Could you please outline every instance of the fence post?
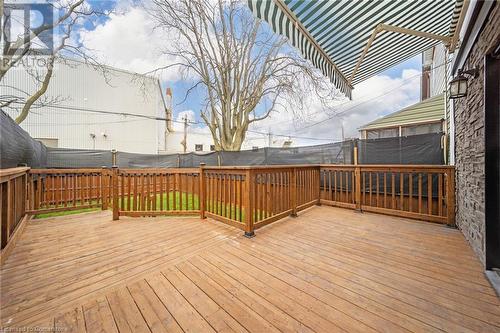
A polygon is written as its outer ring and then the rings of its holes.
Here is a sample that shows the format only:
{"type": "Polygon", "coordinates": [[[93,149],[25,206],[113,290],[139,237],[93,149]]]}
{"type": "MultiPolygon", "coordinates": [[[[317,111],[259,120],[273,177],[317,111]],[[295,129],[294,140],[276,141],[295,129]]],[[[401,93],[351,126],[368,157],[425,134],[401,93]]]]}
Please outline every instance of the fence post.
{"type": "Polygon", "coordinates": [[[447,184],[447,225],[450,227],[455,227],[455,169],[450,167],[447,171],[447,175],[448,179],[447,184]]]}
{"type": "Polygon", "coordinates": [[[114,149],[111,150],[112,158],[112,166],[116,166],[117,164],[117,151],[114,149]]]}
{"type": "Polygon", "coordinates": [[[290,184],[290,192],[291,190],[290,197],[291,212],[290,216],[293,217],[297,217],[297,169],[293,167],[292,172],[290,184]]]}
{"type": "Polygon", "coordinates": [[[355,169],[354,173],[355,184],[353,184],[355,193],[355,206],[356,206],[355,210],[359,212],[361,212],[362,208],[361,207],[361,172],[360,167],[358,164],[358,149],[356,145],[354,148],[354,161],[355,169]]]}
{"type": "Polygon", "coordinates": [[[251,169],[246,170],[245,179],[245,184],[246,190],[244,193],[243,201],[244,203],[243,207],[245,207],[245,217],[244,215],[245,228],[244,237],[251,238],[255,236],[254,232],[254,228],[253,221],[254,223],[253,210],[254,186],[254,178],[253,180],[254,175],[251,169]]]}
{"type": "Polygon", "coordinates": [[[112,197],[113,203],[113,220],[118,220],[119,218],[119,198],[118,177],[118,170],[119,172],[118,166],[114,165],[112,168],[112,187],[113,199],[112,197]]]}
{"type": "Polygon", "coordinates": [[[205,206],[206,202],[205,195],[205,178],[204,171],[205,163],[200,163],[200,168],[199,175],[200,173],[199,180],[199,202],[200,216],[201,220],[206,218],[205,213],[205,206]]]}

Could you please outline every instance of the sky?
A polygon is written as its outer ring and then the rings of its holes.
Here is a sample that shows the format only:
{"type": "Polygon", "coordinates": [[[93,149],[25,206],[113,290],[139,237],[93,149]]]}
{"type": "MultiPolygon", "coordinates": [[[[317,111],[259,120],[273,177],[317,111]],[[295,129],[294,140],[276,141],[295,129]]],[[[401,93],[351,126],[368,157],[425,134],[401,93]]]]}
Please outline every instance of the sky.
{"type": "MultiPolygon", "coordinates": [[[[341,141],[343,131],[345,139],[359,137],[358,128],[369,122],[419,101],[420,97],[420,82],[421,56],[416,56],[355,86],[352,100],[342,100],[332,109],[325,111],[318,101],[309,99],[307,110],[303,115],[298,117],[290,110],[280,110],[272,113],[269,118],[253,126],[247,136],[249,141],[262,145],[262,140],[268,136],[260,133],[271,133],[273,142],[278,144],[289,137],[295,146],[319,144],[341,141]],[[342,112],[342,117],[331,115],[342,112]]],[[[112,66],[140,73],[144,73],[175,61],[159,53],[168,43],[168,37],[154,29],[154,24],[143,9],[126,0],[115,3],[119,11],[110,15],[107,19],[90,26],[83,27],[78,36],[80,42],[90,49],[94,50],[105,63],[112,66]]],[[[180,120],[187,115],[189,120],[200,122],[201,95],[194,93],[184,100],[185,94],[192,82],[189,78],[185,78],[175,69],[171,69],[161,75],[160,79],[164,92],[167,86],[173,89],[173,102],[174,118],[180,120]]],[[[195,131],[208,133],[207,128],[202,125],[192,125],[195,131]]]]}

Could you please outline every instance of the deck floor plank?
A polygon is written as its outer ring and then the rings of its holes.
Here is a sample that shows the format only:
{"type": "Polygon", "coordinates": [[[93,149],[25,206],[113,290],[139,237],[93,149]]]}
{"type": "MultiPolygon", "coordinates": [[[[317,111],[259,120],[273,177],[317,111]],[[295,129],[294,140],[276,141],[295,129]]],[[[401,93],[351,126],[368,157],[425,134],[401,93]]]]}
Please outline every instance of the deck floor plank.
{"type": "Polygon", "coordinates": [[[323,206],[311,208],[299,214],[299,218],[288,218],[259,229],[253,239],[243,238],[240,231],[209,219],[202,221],[197,218],[124,218],[112,222],[110,212],[96,212],[30,221],[9,258],[1,269],[1,327],[18,328],[34,327],[75,332],[323,332],[500,332],[500,301],[484,276],[481,265],[459,231],[441,225],[323,206]]]}

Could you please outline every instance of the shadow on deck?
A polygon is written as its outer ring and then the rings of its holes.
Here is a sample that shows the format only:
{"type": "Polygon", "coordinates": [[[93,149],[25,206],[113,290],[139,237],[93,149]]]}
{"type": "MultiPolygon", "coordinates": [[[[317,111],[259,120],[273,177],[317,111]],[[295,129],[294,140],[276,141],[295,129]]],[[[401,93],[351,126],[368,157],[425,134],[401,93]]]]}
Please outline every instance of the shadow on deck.
{"type": "Polygon", "coordinates": [[[447,331],[500,332],[500,301],[483,275],[482,268],[459,231],[441,225],[329,207],[313,207],[300,214],[299,218],[288,218],[260,229],[255,239],[243,238],[240,231],[209,219],[205,221],[195,218],[125,218],[112,222],[108,211],[31,221],[1,271],[2,327],[34,327],[66,332],[152,332],[189,331],[200,332],[223,331],[259,332],[298,331],[304,332],[447,331]]]}

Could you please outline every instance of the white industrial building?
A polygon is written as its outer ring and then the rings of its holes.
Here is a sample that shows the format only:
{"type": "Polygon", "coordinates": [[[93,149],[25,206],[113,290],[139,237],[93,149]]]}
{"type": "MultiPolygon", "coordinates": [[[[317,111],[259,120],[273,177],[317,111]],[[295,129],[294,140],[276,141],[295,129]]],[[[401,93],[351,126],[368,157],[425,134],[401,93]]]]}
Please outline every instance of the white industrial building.
{"type": "MultiPolygon", "coordinates": [[[[165,119],[172,119],[172,91],[168,87],[164,96],[159,79],[107,66],[103,67],[104,71],[76,60],[60,59],[55,64],[54,71],[48,90],[40,100],[32,107],[28,117],[19,125],[34,138],[42,142],[48,147],[61,148],[107,150],[114,149],[125,152],[151,154],[167,154],[189,152],[209,152],[215,150],[210,133],[205,129],[189,124],[185,137],[183,124],[176,123],[175,130],[172,122],[165,119]],[[186,137],[186,150],[182,143],[186,137]]],[[[24,100],[38,88],[33,77],[23,66],[9,71],[0,84],[1,96],[16,96],[21,101],[3,109],[14,119],[19,115],[24,100]]],[[[241,149],[261,148],[269,145],[267,135],[262,136],[249,133],[241,149]]],[[[282,140],[271,140],[271,146],[283,146],[282,140]]],[[[40,74],[44,74],[45,70],[39,70],[40,74]]]]}
{"type": "MultiPolygon", "coordinates": [[[[94,67],[72,60],[56,61],[53,75],[48,89],[42,100],[33,106],[28,116],[20,125],[33,137],[50,147],[109,150],[114,149],[127,152],[155,154],[165,148],[165,122],[154,118],[166,118],[168,113],[160,84],[158,79],[110,67],[105,67],[105,75],[94,67]]],[[[25,67],[11,69],[0,84],[1,94],[24,98],[35,91],[36,87],[33,76],[28,74],[25,67]]],[[[4,110],[14,118],[19,114],[22,104],[14,103],[4,110]]]]}

